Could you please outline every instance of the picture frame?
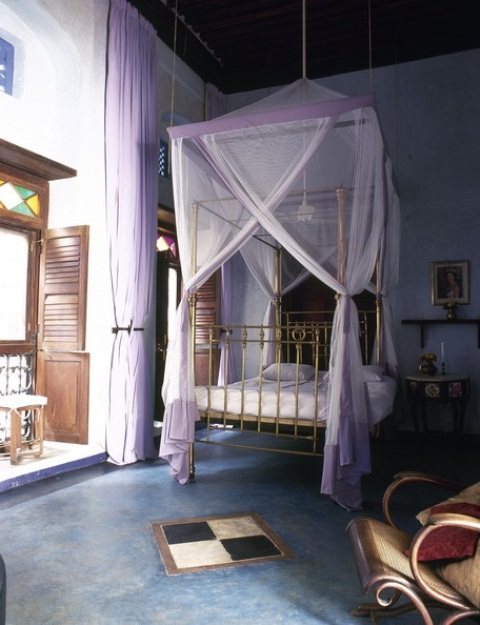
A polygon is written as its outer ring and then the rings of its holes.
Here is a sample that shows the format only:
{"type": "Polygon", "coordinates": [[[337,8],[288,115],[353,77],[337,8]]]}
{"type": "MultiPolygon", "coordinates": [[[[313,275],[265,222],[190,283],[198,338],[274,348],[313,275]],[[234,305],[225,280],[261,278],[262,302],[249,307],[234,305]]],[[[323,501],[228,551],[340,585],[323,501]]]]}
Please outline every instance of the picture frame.
{"type": "Polygon", "coordinates": [[[469,262],[465,260],[457,260],[453,261],[440,261],[431,263],[431,290],[432,304],[442,306],[451,303],[459,305],[470,303],[470,291],[469,262]]]}

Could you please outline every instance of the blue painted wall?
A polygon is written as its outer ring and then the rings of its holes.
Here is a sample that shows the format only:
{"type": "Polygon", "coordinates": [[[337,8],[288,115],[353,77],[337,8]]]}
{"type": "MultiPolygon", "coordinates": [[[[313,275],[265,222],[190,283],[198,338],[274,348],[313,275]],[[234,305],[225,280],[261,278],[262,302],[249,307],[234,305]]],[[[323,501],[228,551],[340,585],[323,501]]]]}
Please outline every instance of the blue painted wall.
{"type": "MultiPolygon", "coordinates": [[[[440,358],[440,343],[444,341],[447,372],[464,373],[471,376],[472,391],[465,426],[467,432],[480,434],[480,351],[477,346],[477,326],[433,326],[427,330],[425,349],[420,348],[419,328],[401,324],[402,319],[425,318],[445,319],[446,313],[441,307],[431,305],[430,262],[435,261],[468,260],[470,264],[471,294],[470,304],[459,308],[458,317],[471,319],[480,318],[480,83],[480,50],[467,52],[384,68],[371,72],[360,72],[322,79],[321,84],[350,96],[373,91],[375,95],[383,129],[396,171],[401,197],[401,266],[399,283],[393,295],[393,303],[401,371],[403,375],[416,372],[418,355],[423,351],[434,351],[440,358]]],[[[233,303],[238,315],[244,310],[262,320],[265,300],[248,276],[242,274],[241,299],[233,303]]],[[[452,423],[451,411],[447,408],[437,404],[429,409],[431,429],[450,430],[452,423]]],[[[228,96],[229,111],[268,95],[273,89],[228,96]]],[[[402,386],[397,420],[400,428],[409,430],[412,425],[402,386]]]]}

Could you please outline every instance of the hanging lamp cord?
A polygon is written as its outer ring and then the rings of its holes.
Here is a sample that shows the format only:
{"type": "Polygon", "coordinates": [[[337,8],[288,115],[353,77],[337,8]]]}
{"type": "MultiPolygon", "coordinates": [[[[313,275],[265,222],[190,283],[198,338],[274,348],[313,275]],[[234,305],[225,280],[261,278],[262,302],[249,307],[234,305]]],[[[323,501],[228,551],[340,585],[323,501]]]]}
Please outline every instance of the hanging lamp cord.
{"type": "Polygon", "coordinates": [[[371,4],[371,0],[367,0],[368,2],[368,43],[369,65],[369,76],[370,90],[373,94],[373,63],[372,58],[373,60],[372,45],[372,19],[371,4]]]}
{"type": "Polygon", "coordinates": [[[307,76],[306,69],[306,0],[302,0],[302,74],[304,80],[307,76]]]}
{"type": "MultiPolygon", "coordinates": [[[[174,26],[173,55],[172,72],[171,90],[170,107],[170,126],[173,126],[174,109],[175,93],[176,71],[176,59],[177,43],[178,21],[178,0],[175,3],[174,26]]],[[[168,152],[168,157],[167,170],[170,176],[171,170],[171,146],[170,144],[168,152]]],[[[169,143],[171,144],[171,141],[169,137],[169,143]]]]}

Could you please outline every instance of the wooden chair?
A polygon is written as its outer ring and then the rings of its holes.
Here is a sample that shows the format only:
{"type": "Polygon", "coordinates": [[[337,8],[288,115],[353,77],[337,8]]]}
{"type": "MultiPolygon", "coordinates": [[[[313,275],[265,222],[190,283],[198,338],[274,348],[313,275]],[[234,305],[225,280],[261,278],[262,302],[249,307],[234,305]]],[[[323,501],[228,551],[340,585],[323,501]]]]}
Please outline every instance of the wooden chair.
{"type": "Polygon", "coordinates": [[[464,488],[458,484],[429,474],[413,472],[403,472],[396,475],[393,482],[384,493],[382,508],[386,523],[372,518],[358,516],[349,523],[346,530],[351,542],[362,589],[365,594],[373,590],[375,602],[362,604],[350,613],[356,616],[369,616],[375,624],[380,618],[402,614],[417,608],[425,625],[433,625],[432,608],[445,608],[447,613],[441,612],[441,625],[451,625],[459,620],[480,615],[480,542],[475,532],[480,535],[480,519],[473,516],[451,512],[430,513],[430,509],[423,510],[417,517],[422,525],[418,532],[413,535],[397,527],[394,522],[391,507],[392,496],[402,485],[414,483],[429,483],[446,488],[457,494],[438,505],[443,507],[461,509],[471,509],[475,516],[480,509],[480,483],[464,488]],[[437,536],[439,540],[438,549],[448,550],[451,543],[452,528],[458,535],[458,528],[474,530],[468,534],[473,555],[461,558],[423,561],[424,557],[431,557],[432,552],[426,554],[425,549],[434,547],[437,536]],[[442,528],[443,535],[434,534],[442,528]]]}
{"type": "Polygon", "coordinates": [[[0,456],[10,456],[10,464],[16,464],[26,455],[42,456],[43,450],[43,419],[44,407],[47,403],[47,398],[43,396],[23,394],[0,396],[0,413],[5,414],[2,426],[4,433],[3,440],[0,444],[0,456]],[[29,419],[26,436],[22,434],[22,414],[29,419]]]}

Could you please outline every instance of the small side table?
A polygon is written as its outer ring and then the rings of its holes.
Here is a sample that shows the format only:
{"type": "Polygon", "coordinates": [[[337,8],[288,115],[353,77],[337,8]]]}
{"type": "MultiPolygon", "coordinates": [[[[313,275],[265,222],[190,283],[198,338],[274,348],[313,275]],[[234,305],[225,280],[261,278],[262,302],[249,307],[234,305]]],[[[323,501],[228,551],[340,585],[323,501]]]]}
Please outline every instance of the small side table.
{"type": "Polygon", "coordinates": [[[419,432],[417,412],[419,406],[422,419],[423,430],[428,432],[426,402],[439,402],[443,404],[451,403],[453,415],[453,431],[462,434],[466,406],[470,395],[470,380],[468,376],[450,374],[429,376],[420,374],[406,376],[407,398],[410,402],[415,431],[419,432]]]}

